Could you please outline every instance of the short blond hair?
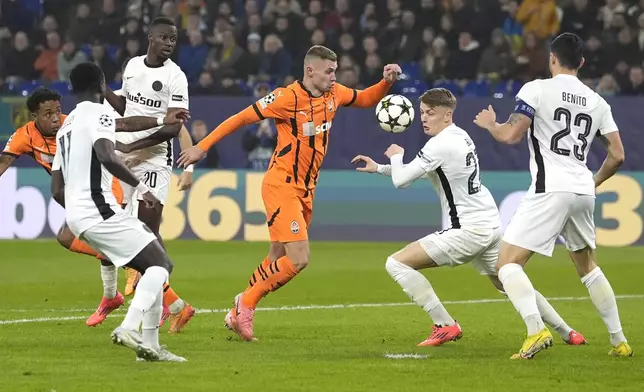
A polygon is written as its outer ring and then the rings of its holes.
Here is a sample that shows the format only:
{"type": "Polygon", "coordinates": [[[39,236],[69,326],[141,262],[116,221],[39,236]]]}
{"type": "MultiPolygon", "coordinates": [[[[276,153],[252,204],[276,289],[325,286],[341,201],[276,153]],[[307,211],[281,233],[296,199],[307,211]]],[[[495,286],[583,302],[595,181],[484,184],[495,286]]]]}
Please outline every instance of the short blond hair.
{"type": "Polygon", "coordinates": [[[456,98],[453,93],[449,90],[444,88],[435,88],[428,90],[420,96],[419,101],[425,104],[431,108],[442,107],[447,107],[453,111],[456,107],[456,98]]]}
{"type": "Polygon", "coordinates": [[[320,45],[313,45],[307,52],[305,56],[305,63],[309,61],[314,58],[320,59],[324,60],[337,61],[338,58],[336,53],[332,50],[324,46],[320,45]]]}

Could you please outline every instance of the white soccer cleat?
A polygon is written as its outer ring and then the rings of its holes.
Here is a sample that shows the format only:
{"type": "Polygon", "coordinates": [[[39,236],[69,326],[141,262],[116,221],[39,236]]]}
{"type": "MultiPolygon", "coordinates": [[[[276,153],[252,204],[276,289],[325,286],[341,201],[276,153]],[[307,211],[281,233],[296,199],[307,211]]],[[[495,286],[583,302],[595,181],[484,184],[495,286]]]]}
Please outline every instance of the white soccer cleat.
{"type": "MultiPolygon", "coordinates": [[[[166,346],[161,346],[157,353],[159,358],[155,361],[164,362],[186,362],[187,359],[179,356],[172,353],[167,350],[166,346]]],[[[142,357],[137,355],[136,362],[151,362],[153,361],[142,357]]]]}
{"type": "Polygon", "coordinates": [[[113,343],[127,347],[133,350],[137,353],[137,357],[140,357],[150,361],[157,361],[160,355],[153,349],[143,344],[143,340],[141,334],[136,331],[128,330],[119,326],[112,332],[111,337],[113,343]]]}

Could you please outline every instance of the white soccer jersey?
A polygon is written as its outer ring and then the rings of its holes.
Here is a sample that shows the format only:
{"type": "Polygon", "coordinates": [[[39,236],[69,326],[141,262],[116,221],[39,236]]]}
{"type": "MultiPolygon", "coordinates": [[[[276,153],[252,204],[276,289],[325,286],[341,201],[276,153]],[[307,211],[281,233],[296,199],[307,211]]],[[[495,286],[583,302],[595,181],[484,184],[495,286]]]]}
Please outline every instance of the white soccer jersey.
{"type": "Polygon", "coordinates": [[[523,86],[516,97],[517,103],[515,111],[531,118],[532,122],[528,137],[528,145],[530,153],[530,167],[532,182],[529,192],[537,193],[566,192],[589,195],[595,195],[595,187],[592,174],[586,165],[588,151],[596,134],[604,134],[619,131],[613,118],[611,108],[603,98],[581,82],[576,76],[561,74],[552,78],[532,81],[523,86]]]}
{"type": "Polygon", "coordinates": [[[88,229],[113,216],[120,209],[112,191],[112,175],[102,166],[94,150],[94,143],[99,139],[104,138],[114,142],[115,138],[115,120],[110,111],[100,104],[88,102],[80,102],[68,116],[56,135],[57,141],[57,148],[53,163],[52,170],[61,170],[65,181],[66,221],[73,233],[78,236],[88,229]]]}
{"type": "MultiPolygon", "coordinates": [[[[123,84],[121,94],[126,97],[126,104],[125,117],[134,116],[165,117],[169,108],[177,108],[188,109],[189,105],[187,78],[181,69],[173,61],[168,59],[159,67],[147,66],[146,55],[133,58],[128,62],[123,74],[123,84]]],[[[173,159],[172,150],[172,140],[127,154],[127,159],[145,161],[161,166],[172,166],[173,159]]],[[[156,127],[145,131],[135,132],[119,132],[117,140],[126,144],[144,138],[157,131],[161,127],[156,127]]]]}
{"type": "Polygon", "coordinates": [[[465,130],[452,124],[428,141],[418,154],[417,158],[439,195],[443,212],[449,215],[452,228],[471,227],[496,228],[501,226],[498,209],[490,191],[480,182],[478,159],[474,143],[465,130]]]}

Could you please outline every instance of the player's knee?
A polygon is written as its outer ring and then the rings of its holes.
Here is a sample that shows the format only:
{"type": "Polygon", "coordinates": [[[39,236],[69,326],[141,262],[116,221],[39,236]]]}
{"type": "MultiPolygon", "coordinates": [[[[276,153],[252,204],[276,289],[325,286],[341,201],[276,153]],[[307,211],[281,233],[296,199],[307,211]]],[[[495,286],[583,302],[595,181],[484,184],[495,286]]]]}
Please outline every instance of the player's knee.
{"type": "Polygon", "coordinates": [[[288,243],[285,247],[285,252],[292,264],[296,267],[299,272],[308,266],[310,257],[310,249],[307,241],[302,241],[298,242],[288,243]]]}
{"type": "Polygon", "coordinates": [[[71,247],[75,237],[68,228],[67,230],[65,225],[63,225],[57,234],[56,238],[59,244],[68,249],[71,247]]]}
{"type": "Polygon", "coordinates": [[[398,261],[393,255],[388,257],[385,264],[385,268],[389,275],[395,280],[407,271],[413,269],[400,261],[398,261]]]}

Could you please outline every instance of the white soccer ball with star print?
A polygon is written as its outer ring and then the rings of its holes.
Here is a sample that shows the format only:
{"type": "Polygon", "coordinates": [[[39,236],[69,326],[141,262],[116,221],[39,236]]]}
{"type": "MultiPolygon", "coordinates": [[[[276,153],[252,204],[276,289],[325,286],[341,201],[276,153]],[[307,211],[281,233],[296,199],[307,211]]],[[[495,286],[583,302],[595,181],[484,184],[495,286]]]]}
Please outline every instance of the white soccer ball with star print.
{"type": "Polygon", "coordinates": [[[376,117],[381,128],[387,132],[398,133],[405,131],[412,123],[414,119],[414,109],[409,99],[401,95],[395,94],[391,94],[384,97],[376,106],[376,117]]]}

